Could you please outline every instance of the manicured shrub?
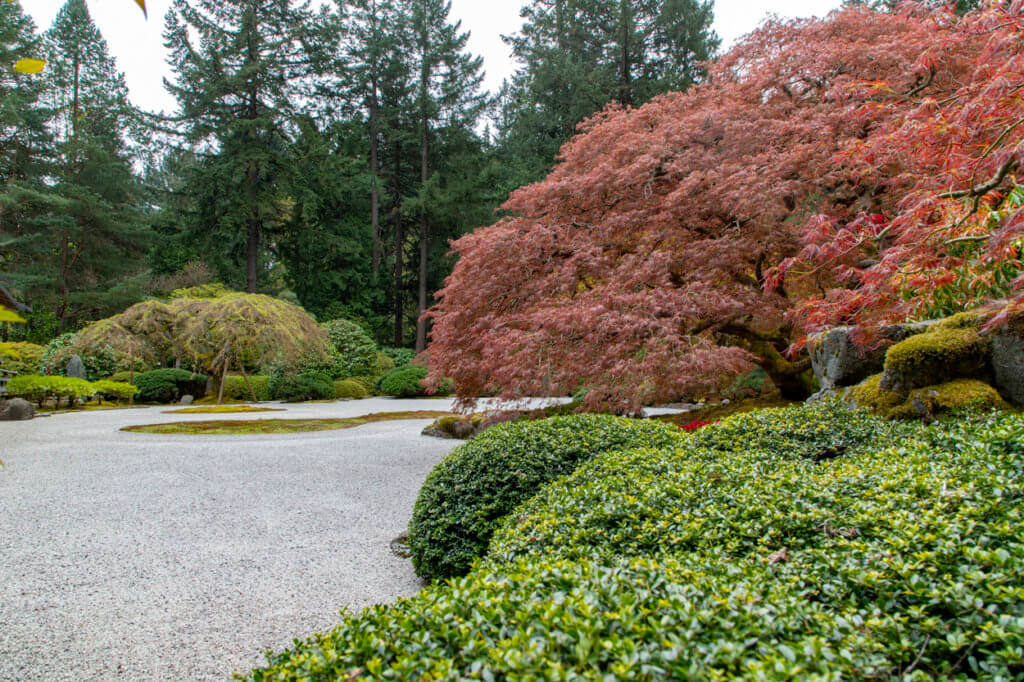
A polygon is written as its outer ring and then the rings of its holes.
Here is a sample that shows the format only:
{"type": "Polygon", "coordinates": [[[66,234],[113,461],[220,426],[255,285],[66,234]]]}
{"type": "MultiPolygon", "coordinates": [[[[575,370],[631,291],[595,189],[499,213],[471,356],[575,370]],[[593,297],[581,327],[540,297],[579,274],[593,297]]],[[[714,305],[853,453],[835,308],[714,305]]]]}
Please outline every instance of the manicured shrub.
{"type": "Polygon", "coordinates": [[[376,344],[367,332],[358,324],[344,319],[337,319],[326,322],[321,325],[327,333],[336,354],[336,358],[332,374],[335,377],[347,377],[355,375],[365,375],[373,372],[377,362],[377,348],[376,344]]]}
{"type": "Polygon", "coordinates": [[[48,398],[54,398],[58,407],[64,402],[67,406],[72,407],[82,400],[91,397],[97,393],[96,388],[84,379],[57,376],[19,375],[11,379],[7,386],[8,394],[13,397],[19,397],[35,402],[41,406],[48,398]]]}
{"type": "Polygon", "coordinates": [[[381,352],[393,361],[395,367],[401,367],[412,363],[416,354],[414,349],[389,347],[382,347],[381,352]]]}
{"type": "Polygon", "coordinates": [[[368,395],[375,395],[375,385],[377,377],[366,375],[364,376],[356,376],[348,377],[347,380],[356,382],[360,384],[368,395]]]}
{"type": "MultiPolygon", "coordinates": [[[[852,415],[864,433],[890,433],[890,438],[825,461],[737,444],[733,451],[700,447],[698,437],[684,437],[676,447],[601,454],[552,485],[509,517],[492,544],[490,555],[467,577],[427,588],[414,597],[345,617],[338,627],[268,659],[268,668],[252,672],[254,680],[454,679],[1019,679],[1024,661],[1024,624],[1021,589],[1024,579],[1024,527],[1020,502],[1024,494],[1024,417],[1007,415],[930,426],[889,424],[860,412],[852,415]]],[[[773,413],[785,431],[801,416],[812,421],[817,413],[800,407],[793,416],[773,413]]],[[[759,443],[771,443],[771,435],[749,429],[759,443]]],[[[772,418],[758,423],[770,431],[772,418]]]]}
{"type": "Polygon", "coordinates": [[[396,362],[390,357],[382,353],[378,352],[376,358],[373,373],[374,379],[378,378],[386,374],[396,368],[396,362]]]}
{"type": "Polygon", "coordinates": [[[368,392],[362,384],[354,380],[338,379],[333,382],[335,397],[341,399],[362,399],[368,397],[368,392]]]}
{"type": "Polygon", "coordinates": [[[0,358],[3,362],[1,368],[18,374],[39,374],[40,366],[45,347],[36,344],[25,342],[10,342],[8,343],[0,343],[0,358]]]}
{"type": "Polygon", "coordinates": [[[431,471],[418,496],[409,529],[409,547],[417,575],[433,580],[466,574],[474,559],[482,555],[499,521],[519,504],[535,494],[543,484],[569,473],[582,463],[601,452],[628,448],[667,446],[682,438],[677,429],[661,423],[598,415],[577,415],[530,422],[511,422],[494,426],[457,448],[431,471]]]}
{"type": "Polygon", "coordinates": [[[202,397],[205,393],[207,379],[205,375],[193,373],[183,369],[159,369],[137,374],[135,378],[135,384],[139,390],[138,399],[143,402],[169,403],[177,400],[186,395],[191,395],[196,398],[202,397]]]}
{"type": "Polygon", "coordinates": [[[335,397],[333,381],[328,374],[316,372],[312,373],[290,374],[277,372],[270,375],[269,389],[273,399],[289,402],[299,402],[311,400],[329,400],[335,397]]]}
{"type": "Polygon", "coordinates": [[[29,401],[34,402],[41,406],[46,399],[51,396],[52,378],[47,376],[33,375],[19,375],[10,379],[7,385],[7,394],[11,397],[19,397],[29,401]]]}
{"type": "Polygon", "coordinates": [[[415,397],[427,395],[423,382],[427,375],[427,368],[417,365],[408,365],[391,371],[379,379],[376,385],[381,394],[398,397],[415,397]]]}
{"type": "Polygon", "coordinates": [[[125,382],[119,382],[111,380],[102,380],[91,383],[93,387],[100,396],[105,399],[120,402],[129,400],[140,392],[138,387],[132,384],[125,382]]]}
{"type": "Polygon", "coordinates": [[[257,401],[267,401],[273,399],[270,389],[270,377],[265,375],[250,375],[248,379],[249,385],[246,384],[245,377],[234,375],[230,375],[225,378],[224,389],[224,398],[233,401],[248,401],[252,399],[252,393],[249,388],[250,384],[255,393],[257,401]]]}
{"type": "Polygon", "coordinates": [[[122,370],[114,373],[107,378],[111,381],[126,383],[133,383],[134,379],[142,372],[131,372],[122,370]]]}

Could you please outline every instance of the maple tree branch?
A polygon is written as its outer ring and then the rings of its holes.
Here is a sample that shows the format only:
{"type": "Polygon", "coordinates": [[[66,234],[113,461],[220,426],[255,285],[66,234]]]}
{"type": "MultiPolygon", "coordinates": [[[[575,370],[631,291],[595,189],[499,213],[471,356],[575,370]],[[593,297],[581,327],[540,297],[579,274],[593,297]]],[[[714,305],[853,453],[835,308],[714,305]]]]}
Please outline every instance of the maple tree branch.
{"type": "Polygon", "coordinates": [[[1018,164],[1018,160],[1014,158],[1009,160],[1001,166],[995,175],[989,180],[985,182],[968,189],[947,192],[937,196],[942,199],[954,199],[963,198],[971,196],[982,196],[996,189],[1005,179],[1011,170],[1015,169],[1018,164]]]}

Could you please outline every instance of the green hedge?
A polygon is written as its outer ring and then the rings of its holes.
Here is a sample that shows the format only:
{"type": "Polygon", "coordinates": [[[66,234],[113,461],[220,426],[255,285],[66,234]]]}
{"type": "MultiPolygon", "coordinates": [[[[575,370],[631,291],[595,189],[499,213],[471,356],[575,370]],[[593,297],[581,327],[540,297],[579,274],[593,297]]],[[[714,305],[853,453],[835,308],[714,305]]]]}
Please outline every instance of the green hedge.
{"type": "MultiPolygon", "coordinates": [[[[945,424],[891,426],[856,412],[848,429],[832,422],[841,441],[858,428],[868,435],[837,458],[817,460],[801,448],[705,445],[694,435],[672,448],[600,454],[517,510],[494,539],[488,558],[466,577],[427,588],[413,598],[345,617],[338,627],[268,659],[268,668],[252,672],[254,680],[413,679],[1020,679],[1024,667],[1024,417],[1006,415],[945,424]]],[[[816,421],[819,409],[801,408],[745,422],[748,435],[763,444],[771,442],[773,420],[785,431],[801,420],[816,421]]],[[[730,429],[731,420],[706,430],[730,429]]]]}
{"type": "Polygon", "coordinates": [[[351,379],[340,379],[333,382],[335,397],[341,399],[361,399],[366,398],[369,394],[365,387],[359,382],[351,379]]]}
{"type": "Polygon", "coordinates": [[[97,389],[89,382],[83,379],[59,376],[19,375],[12,378],[7,385],[7,394],[12,397],[20,397],[27,400],[36,402],[41,407],[46,400],[55,398],[58,408],[64,400],[68,406],[73,406],[82,400],[96,395],[97,389]]]}
{"type": "Polygon", "coordinates": [[[138,387],[132,384],[125,382],[120,382],[109,380],[101,380],[92,383],[93,388],[105,399],[120,402],[129,400],[139,393],[138,387]]]}
{"type": "Polygon", "coordinates": [[[293,374],[275,373],[270,375],[269,389],[273,399],[289,402],[299,402],[311,400],[329,400],[335,398],[333,381],[328,374],[320,372],[308,372],[310,373],[293,374]]]}
{"type": "Polygon", "coordinates": [[[602,452],[627,448],[667,446],[681,438],[678,429],[658,422],[633,420],[601,415],[576,415],[533,422],[511,422],[493,426],[452,452],[429,474],[418,496],[409,529],[409,545],[414,567],[419,576],[433,580],[465,574],[474,560],[484,554],[491,536],[502,518],[538,491],[543,484],[571,472],[581,463],[602,452]]]}
{"type": "MultiPolygon", "coordinates": [[[[248,401],[252,399],[252,395],[245,380],[242,376],[230,375],[225,378],[224,387],[224,398],[233,401],[248,401]]],[[[268,401],[273,399],[270,389],[270,377],[263,375],[252,375],[247,378],[255,393],[257,401],[268,401]]]]}
{"type": "Polygon", "coordinates": [[[138,399],[143,402],[169,403],[177,400],[186,395],[191,395],[198,399],[205,395],[207,376],[180,369],[160,369],[136,374],[135,383],[139,390],[138,399]]]}
{"type": "Polygon", "coordinates": [[[407,365],[393,370],[389,372],[379,379],[376,386],[382,394],[397,397],[417,397],[426,395],[426,390],[422,383],[428,372],[427,368],[417,365],[407,365]]]}

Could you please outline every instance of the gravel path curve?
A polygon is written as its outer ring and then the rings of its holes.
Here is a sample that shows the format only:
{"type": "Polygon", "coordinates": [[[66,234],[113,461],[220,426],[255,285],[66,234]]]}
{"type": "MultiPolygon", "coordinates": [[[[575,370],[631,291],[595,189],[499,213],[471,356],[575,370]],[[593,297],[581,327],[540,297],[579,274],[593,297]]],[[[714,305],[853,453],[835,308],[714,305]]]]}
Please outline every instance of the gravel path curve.
{"type": "Polygon", "coordinates": [[[408,560],[392,555],[388,542],[404,532],[417,492],[428,471],[458,443],[419,436],[426,420],[375,423],[351,429],[290,435],[236,436],[171,436],[120,432],[121,426],[181,420],[346,417],[378,412],[449,409],[449,401],[380,399],[285,406],[288,411],[226,415],[172,415],[157,407],[64,414],[0,427],[0,586],[0,680],[223,679],[263,662],[262,650],[285,648],[292,639],[332,627],[341,608],[357,609],[415,593],[422,587],[408,560]]]}

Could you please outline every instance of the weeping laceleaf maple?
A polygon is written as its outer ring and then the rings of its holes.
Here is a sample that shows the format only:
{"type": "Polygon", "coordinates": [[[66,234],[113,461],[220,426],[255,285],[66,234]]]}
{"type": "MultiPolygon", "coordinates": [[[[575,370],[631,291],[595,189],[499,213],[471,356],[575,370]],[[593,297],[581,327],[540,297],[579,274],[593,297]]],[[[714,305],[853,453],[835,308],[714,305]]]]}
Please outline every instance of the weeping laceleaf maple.
{"type": "Polygon", "coordinates": [[[949,29],[943,16],[890,15],[866,10],[845,10],[825,19],[766,24],[709,68],[710,81],[683,94],[664,95],[636,110],[609,109],[593,117],[562,150],[562,161],[544,181],[517,190],[504,207],[513,215],[452,244],[460,259],[431,314],[435,323],[430,354],[432,378],[451,377],[464,398],[496,390],[505,396],[570,393],[581,386],[589,387],[588,403],[632,411],[644,403],[713,394],[738,373],[760,363],[783,390],[797,396],[802,390],[807,361],[781,355],[795,335],[785,319],[795,299],[813,292],[832,275],[802,278],[794,288],[765,289],[769,270],[800,249],[801,226],[810,215],[824,215],[841,225],[864,212],[888,214],[897,202],[881,179],[888,168],[862,168],[835,162],[838,153],[881,130],[889,131],[929,93],[949,91],[976,50],[971,41],[937,42],[936,35],[949,29]],[[853,86],[864,82],[889,84],[889,90],[853,86]]]}
{"type": "MultiPolygon", "coordinates": [[[[932,87],[905,116],[898,98],[872,102],[856,113],[861,118],[886,120],[891,125],[845,147],[837,162],[861,169],[860,185],[878,186],[878,177],[884,177],[884,192],[901,199],[890,211],[866,212],[849,221],[821,214],[808,222],[801,254],[783,262],[773,281],[791,283],[826,270],[835,274],[837,285],[802,301],[791,317],[809,331],[833,324],[856,324],[867,330],[884,322],[926,318],[987,304],[1003,309],[994,324],[1021,310],[1024,282],[1020,240],[1024,237],[1024,192],[1016,189],[1024,164],[1024,2],[994,2],[958,21],[952,16],[932,18],[945,24],[918,62],[918,70],[931,75],[954,69],[960,75],[946,87],[932,87]]],[[[898,87],[884,80],[860,87],[891,91],[898,87]]]]}

